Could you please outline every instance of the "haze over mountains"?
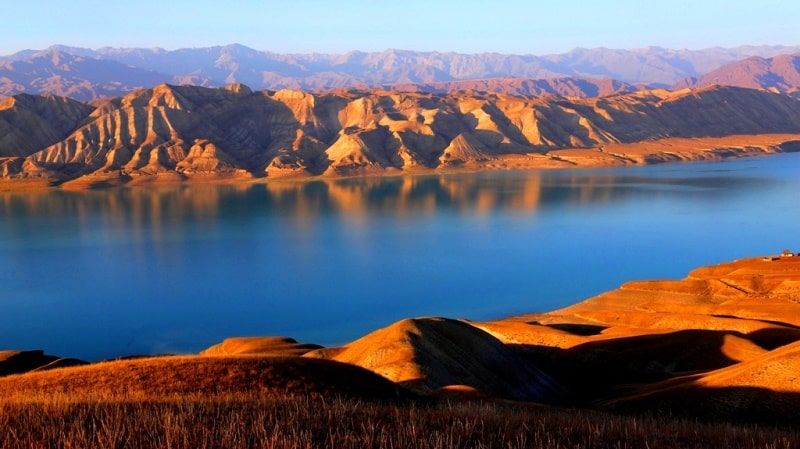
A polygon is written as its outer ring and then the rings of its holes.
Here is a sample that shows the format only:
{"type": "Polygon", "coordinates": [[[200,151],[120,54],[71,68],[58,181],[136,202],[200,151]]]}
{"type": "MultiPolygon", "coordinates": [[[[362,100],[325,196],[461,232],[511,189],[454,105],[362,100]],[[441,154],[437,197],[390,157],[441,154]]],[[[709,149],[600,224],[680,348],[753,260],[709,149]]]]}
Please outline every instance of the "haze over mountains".
{"type": "Polygon", "coordinates": [[[644,85],[651,87],[668,87],[676,85],[707,85],[709,79],[730,80],[730,84],[745,87],[777,87],[782,91],[792,91],[796,85],[797,64],[775,63],[782,81],[775,81],[773,76],[762,77],[754,81],[738,63],[752,57],[742,67],[777,56],[799,53],[800,47],[774,46],[752,46],[729,49],[713,48],[702,50],[671,50],[657,47],[629,50],[579,48],[564,54],[538,56],[489,53],[471,54],[408,51],[391,49],[378,53],[352,52],[340,55],[320,54],[281,54],[259,51],[236,44],[224,46],[174,50],[131,48],[103,48],[95,50],[74,47],[54,46],[42,51],[28,50],[0,58],[0,97],[21,93],[62,95],[81,101],[121,95],[134,90],[164,83],[219,87],[234,83],[243,83],[256,90],[291,88],[318,92],[340,88],[387,88],[398,84],[408,90],[435,92],[474,89],[524,95],[551,94],[590,97],[635,90],[644,85]],[[735,64],[724,69],[737,75],[703,77],[727,64],[735,64]],[[535,83],[529,80],[549,80],[535,83]]]}
{"type": "Polygon", "coordinates": [[[753,57],[725,65],[701,76],[688,78],[679,83],[674,87],[679,88],[687,87],[691,88],[702,87],[716,84],[758,89],[765,89],[797,96],[800,88],[800,54],[792,55],[779,55],[771,58],[753,57]]]}

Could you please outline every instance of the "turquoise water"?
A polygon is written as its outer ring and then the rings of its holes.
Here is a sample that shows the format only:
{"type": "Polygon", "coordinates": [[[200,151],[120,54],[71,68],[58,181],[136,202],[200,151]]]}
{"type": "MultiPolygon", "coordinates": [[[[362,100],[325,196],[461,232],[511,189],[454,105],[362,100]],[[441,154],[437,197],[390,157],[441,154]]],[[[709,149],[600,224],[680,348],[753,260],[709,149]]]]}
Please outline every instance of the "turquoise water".
{"type": "Polygon", "coordinates": [[[124,355],[197,351],[232,335],[288,335],[302,341],[330,345],[341,344],[404,317],[437,315],[482,320],[563,307],[635,279],[680,278],[697,266],[800,248],[800,154],[716,162],[593,170],[513,172],[261,184],[244,186],[196,185],[72,192],[0,193],[0,349],[35,349],[93,360],[124,355]]]}

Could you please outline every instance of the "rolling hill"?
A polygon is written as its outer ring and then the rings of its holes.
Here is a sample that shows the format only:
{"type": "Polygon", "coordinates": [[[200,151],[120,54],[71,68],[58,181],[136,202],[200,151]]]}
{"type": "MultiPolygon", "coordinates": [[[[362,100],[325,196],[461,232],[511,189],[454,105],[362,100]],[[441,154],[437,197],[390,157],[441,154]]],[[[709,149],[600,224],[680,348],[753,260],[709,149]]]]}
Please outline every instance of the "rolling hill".
{"type": "Polygon", "coordinates": [[[458,399],[500,399],[669,416],[683,416],[710,421],[727,420],[796,426],[800,396],[798,369],[800,360],[800,255],[745,259],[696,269],[682,280],[629,281],[618,288],[564,309],[485,322],[434,318],[404,319],[340,347],[324,348],[278,337],[231,338],[196,355],[150,357],[102,362],[81,366],[84,362],[50,356],[40,351],[0,351],[0,399],[6,402],[52,401],[60,396],[74,402],[155,401],[165,398],[230,397],[285,398],[342,396],[366,400],[458,399]]]}

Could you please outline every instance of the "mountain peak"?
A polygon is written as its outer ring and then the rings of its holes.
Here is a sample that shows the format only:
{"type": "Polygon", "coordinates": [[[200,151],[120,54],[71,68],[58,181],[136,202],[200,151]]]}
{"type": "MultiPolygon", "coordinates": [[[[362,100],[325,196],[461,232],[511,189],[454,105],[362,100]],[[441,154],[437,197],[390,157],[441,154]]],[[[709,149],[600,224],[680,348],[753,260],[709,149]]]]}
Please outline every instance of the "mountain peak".
{"type": "Polygon", "coordinates": [[[223,88],[226,90],[237,94],[248,95],[253,93],[252,89],[246,85],[241,83],[234,83],[226,86],[223,88]]]}
{"type": "Polygon", "coordinates": [[[241,54],[261,53],[260,52],[252,48],[236,43],[226,45],[221,48],[221,52],[225,53],[242,55],[241,54]]]}
{"type": "Polygon", "coordinates": [[[64,51],[60,48],[52,47],[37,53],[30,59],[33,61],[48,61],[53,66],[68,64],[80,58],[80,57],[64,51]]]}

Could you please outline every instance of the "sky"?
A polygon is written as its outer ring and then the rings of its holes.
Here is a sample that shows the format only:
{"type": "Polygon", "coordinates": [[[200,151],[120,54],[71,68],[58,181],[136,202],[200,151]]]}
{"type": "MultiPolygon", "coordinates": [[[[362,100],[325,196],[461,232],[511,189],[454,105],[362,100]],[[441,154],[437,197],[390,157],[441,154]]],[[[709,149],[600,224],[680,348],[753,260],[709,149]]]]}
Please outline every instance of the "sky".
{"type": "Polygon", "coordinates": [[[259,50],[281,53],[345,53],[352,50],[381,51],[389,48],[413,50],[470,53],[491,52],[540,55],[566,52],[577,47],[590,48],[601,47],[627,49],[655,46],[677,49],[698,49],[716,46],[731,47],[742,45],[800,45],[800,2],[795,0],[672,0],[668,2],[645,0],[398,0],[390,2],[359,0],[229,0],[225,1],[139,0],[134,1],[82,0],[0,0],[0,56],[25,49],[43,49],[55,44],[93,48],[110,47],[160,47],[168,50],[238,43],[259,50]]]}

